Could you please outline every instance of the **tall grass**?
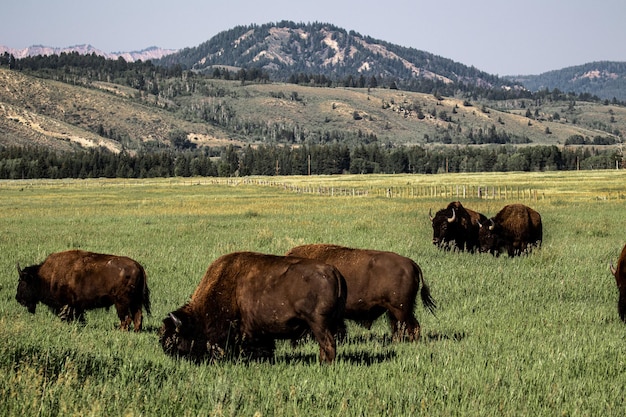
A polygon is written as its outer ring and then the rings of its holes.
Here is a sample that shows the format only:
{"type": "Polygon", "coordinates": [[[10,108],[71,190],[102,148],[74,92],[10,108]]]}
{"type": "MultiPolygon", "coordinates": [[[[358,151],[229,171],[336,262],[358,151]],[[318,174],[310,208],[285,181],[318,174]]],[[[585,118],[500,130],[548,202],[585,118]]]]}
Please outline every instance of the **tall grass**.
{"type": "MultiPolygon", "coordinates": [[[[120,181],[98,180],[78,181],[4,182],[0,184],[0,354],[0,415],[251,415],[263,416],[330,415],[623,415],[626,380],[626,328],[616,314],[617,291],[608,264],[615,261],[625,241],[626,206],[621,198],[597,199],[598,189],[618,197],[624,174],[610,172],[498,175],[497,183],[527,183],[546,188],[545,197],[527,203],[543,214],[544,246],[530,256],[515,258],[438,251],[432,244],[428,210],[442,208],[450,201],[439,198],[329,197],[294,193],[281,188],[252,185],[202,184],[201,180],[120,181]],[[368,331],[349,323],[349,340],[339,347],[336,364],[320,367],[315,343],[308,341],[294,348],[287,342],[279,342],[274,363],[236,361],[197,365],[170,358],[161,351],[156,332],[164,316],[187,301],[209,263],[224,253],[246,249],[281,254],[297,244],[323,242],[396,251],[419,262],[439,307],[436,318],[417,306],[423,337],[418,343],[391,343],[389,327],[383,318],[368,331]],[[86,324],[65,324],[40,305],[34,316],[14,300],[17,281],[16,262],[23,266],[41,262],[49,253],[75,247],[130,256],[145,265],[152,294],[153,315],[144,320],[146,331],[140,334],[120,332],[114,311],[89,311],[86,324]],[[576,182],[576,194],[565,189],[576,182]]],[[[390,186],[418,181],[449,182],[451,176],[356,176],[352,180],[390,186]]],[[[489,216],[511,201],[467,199],[462,203],[489,216]]],[[[350,177],[314,177],[301,181],[342,182],[350,177]]]]}

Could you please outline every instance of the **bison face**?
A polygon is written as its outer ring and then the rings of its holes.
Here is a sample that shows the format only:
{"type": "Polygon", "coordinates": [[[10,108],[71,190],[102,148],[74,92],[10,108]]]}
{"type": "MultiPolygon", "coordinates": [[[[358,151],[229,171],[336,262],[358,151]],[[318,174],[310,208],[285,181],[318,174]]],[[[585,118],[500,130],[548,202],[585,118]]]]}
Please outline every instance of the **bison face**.
{"type": "Polygon", "coordinates": [[[160,342],[165,353],[174,356],[180,356],[189,357],[193,359],[201,359],[207,352],[207,345],[204,337],[201,331],[195,324],[195,320],[189,315],[181,311],[174,312],[176,313],[171,313],[163,320],[163,324],[159,332],[160,336],[160,342]]]}
{"type": "Polygon", "coordinates": [[[38,293],[35,279],[20,269],[18,264],[18,271],[20,276],[17,288],[16,297],[17,302],[22,305],[25,306],[30,313],[34,314],[36,310],[36,306],[38,301],[38,293]]]}
{"type": "Polygon", "coordinates": [[[498,228],[491,218],[488,222],[484,223],[479,223],[479,240],[480,252],[490,252],[494,253],[496,251],[498,243],[498,228]]]}
{"type": "Polygon", "coordinates": [[[437,218],[432,222],[433,232],[433,237],[432,242],[434,245],[439,247],[443,245],[446,241],[447,232],[448,226],[447,222],[436,222],[437,218]]]}
{"type": "Polygon", "coordinates": [[[452,215],[449,217],[440,212],[439,211],[435,217],[430,216],[433,230],[433,237],[432,241],[434,245],[440,247],[445,246],[455,239],[455,230],[456,213],[454,209],[452,209],[452,215]]]}

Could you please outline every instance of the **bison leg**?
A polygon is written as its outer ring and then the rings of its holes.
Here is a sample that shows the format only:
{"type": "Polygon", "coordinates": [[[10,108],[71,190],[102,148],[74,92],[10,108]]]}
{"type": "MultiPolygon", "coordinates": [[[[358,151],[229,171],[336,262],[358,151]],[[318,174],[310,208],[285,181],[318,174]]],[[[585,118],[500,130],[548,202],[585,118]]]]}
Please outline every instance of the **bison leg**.
{"type": "Polygon", "coordinates": [[[85,311],[80,309],[75,309],[74,314],[74,318],[80,322],[82,324],[86,324],[85,311]]]}
{"type": "Polygon", "coordinates": [[[134,332],[140,332],[142,328],[142,312],[141,308],[135,310],[133,314],[133,318],[134,332]]]}
{"type": "Polygon", "coordinates": [[[275,344],[275,340],[271,338],[264,338],[260,339],[246,340],[242,347],[243,352],[250,359],[259,361],[260,360],[267,360],[272,361],[274,358],[275,344]]]}
{"type": "Polygon", "coordinates": [[[128,331],[130,328],[130,324],[132,321],[131,317],[128,315],[123,318],[124,319],[120,318],[120,329],[126,331],[128,331]]]}
{"type": "Polygon", "coordinates": [[[143,320],[141,305],[137,305],[122,303],[116,303],[115,306],[120,322],[120,329],[128,331],[132,322],[134,328],[134,332],[140,332],[142,328],[142,318],[143,320]]]}
{"type": "Polygon", "coordinates": [[[115,306],[120,323],[120,330],[128,331],[133,320],[131,316],[129,307],[127,305],[115,304],[115,306]]]}
{"type": "Polygon", "coordinates": [[[75,311],[74,308],[68,305],[64,305],[59,309],[55,309],[54,311],[59,318],[63,321],[70,321],[74,319],[74,315],[75,311]]]}
{"type": "Polygon", "coordinates": [[[63,321],[69,322],[71,321],[78,320],[81,324],[85,324],[86,321],[85,316],[85,311],[81,309],[69,305],[65,305],[56,311],[57,315],[63,321]]]}
{"type": "Polygon", "coordinates": [[[402,311],[395,311],[389,310],[388,315],[392,331],[392,340],[397,341],[403,341],[407,339],[412,342],[419,340],[421,330],[418,320],[411,314],[406,314],[402,311]]]}
{"type": "Polygon", "coordinates": [[[346,342],[347,338],[347,329],[345,324],[346,323],[342,321],[338,326],[335,332],[335,340],[340,342],[342,343],[346,342]]]}
{"type": "Polygon", "coordinates": [[[320,347],[320,352],[319,359],[320,363],[332,363],[336,356],[336,341],[331,331],[327,329],[315,329],[311,328],[315,339],[318,343],[320,347]]]}

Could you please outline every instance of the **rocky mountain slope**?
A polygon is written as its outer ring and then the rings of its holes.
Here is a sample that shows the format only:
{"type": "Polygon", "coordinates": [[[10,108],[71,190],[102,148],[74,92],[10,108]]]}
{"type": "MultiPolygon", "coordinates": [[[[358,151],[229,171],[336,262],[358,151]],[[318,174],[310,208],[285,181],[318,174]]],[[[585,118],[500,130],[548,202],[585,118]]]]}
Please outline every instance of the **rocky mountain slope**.
{"type": "Polygon", "coordinates": [[[239,68],[259,68],[270,73],[272,79],[284,81],[296,73],[321,74],[334,78],[361,75],[368,79],[372,77],[388,82],[393,81],[403,88],[409,88],[415,84],[423,83],[439,85],[443,88],[449,85],[468,85],[489,88],[516,88],[515,83],[448,59],[426,52],[393,44],[339,28],[331,24],[321,23],[296,23],[285,21],[273,24],[240,26],[218,34],[209,40],[195,47],[185,48],[158,61],[162,65],[178,65],[199,71],[209,71],[216,66],[225,66],[239,68]]]}

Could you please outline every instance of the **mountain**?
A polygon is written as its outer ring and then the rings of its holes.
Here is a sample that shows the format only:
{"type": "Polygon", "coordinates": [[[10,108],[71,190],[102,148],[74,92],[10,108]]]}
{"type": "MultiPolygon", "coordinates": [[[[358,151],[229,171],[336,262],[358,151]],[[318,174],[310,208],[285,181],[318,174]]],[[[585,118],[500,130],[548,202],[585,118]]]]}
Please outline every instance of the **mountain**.
{"type": "Polygon", "coordinates": [[[105,57],[109,59],[117,59],[122,56],[128,62],[134,62],[138,60],[146,61],[160,59],[167,55],[177,52],[177,50],[159,48],[155,46],[144,49],[140,51],[124,52],[116,52],[110,53],[104,52],[90,45],[78,45],[67,47],[53,47],[38,45],[20,49],[15,49],[0,45],[0,55],[6,53],[10,54],[19,59],[32,56],[43,55],[58,55],[62,53],[67,53],[76,52],[82,55],[94,54],[105,57]]]}
{"type": "MultiPolygon", "coordinates": [[[[474,145],[505,144],[513,146],[586,144],[609,145],[620,143],[626,132],[626,108],[620,103],[604,103],[550,90],[532,94],[520,84],[530,80],[501,78],[436,55],[387,43],[324,23],[301,24],[282,22],[275,24],[242,26],[220,33],[203,44],[156,58],[162,50],[148,47],[139,63],[133,54],[118,62],[119,53],[106,60],[98,56],[104,54],[89,45],[72,47],[84,56],[50,56],[61,49],[34,47],[28,52],[49,55],[13,62],[0,55],[0,145],[39,145],[64,150],[104,146],[114,152],[162,149],[176,150],[207,146],[278,144],[297,147],[304,144],[339,144],[354,147],[372,143],[390,147],[409,145],[474,145]],[[318,82],[325,77],[333,82],[318,82]]],[[[608,63],[600,69],[597,65],[569,78],[593,83],[601,78],[619,81],[622,68],[608,63]]],[[[555,87],[567,93],[572,89],[555,87]]]]}
{"type": "Polygon", "coordinates": [[[504,77],[513,82],[522,84],[531,91],[537,91],[545,89],[551,90],[556,89],[565,92],[573,92],[587,94],[609,100],[615,99],[626,102],[626,62],[599,61],[547,72],[539,75],[511,76],[504,77]]]}
{"type": "Polygon", "coordinates": [[[0,45],[0,54],[8,53],[19,59],[29,56],[77,52],[81,54],[94,54],[112,59],[122,57],[128,62],[150,60],[164,66],[180,65],[183,69],[192,69],[199,72],[211,72],[217,67],[235,70],[256,68],[265,71],[273,81],[292,81],[297,74],[322,75],[333,80],[347,80],[347,85],[371,85],[373,80],[380,86],[395,85],[401,89],[424,92],[435,91],[448,96],[464,91],[470,95],[476,88],[488,90],[495,99],[501,91],[526,90],[534,92],[545,89],[584,94],[610,100],[626,101],[626,62],[601,61],[547,72],[539,75],[496,76],[431,53],[388,43],[325,23],[298,23],[284,21],[260,25],[239,26],[220,33],[198,46],[175,50],[152,47],[140,51],[107,53],[88,45],[78,45],[64,48],[43,46],[33,46],[17,50],[0,45]]]}
{"type": "Polygon", "coordinates": [[[195,47],[185,48],[158,60],[158,64],[167,66],[180,65],[184,68],[202,72],[212,71],[216,67],[243,68],[257,68],[269,73],[272,80],[287,81],[296,74],[323,75],[332,79],[363,76],[369,81],[373,77],[380,81],[395,82],[398,87],[416,90],[411,87],[421,83],[456,88],[463,85],[486,88],[522,88],[512,82],[451,60],[426,52],[393,44],[339,28],[329,23],[298,23],[284,21],[274,24],[241,26],[219,33],[209,40],[195,47]]]}

